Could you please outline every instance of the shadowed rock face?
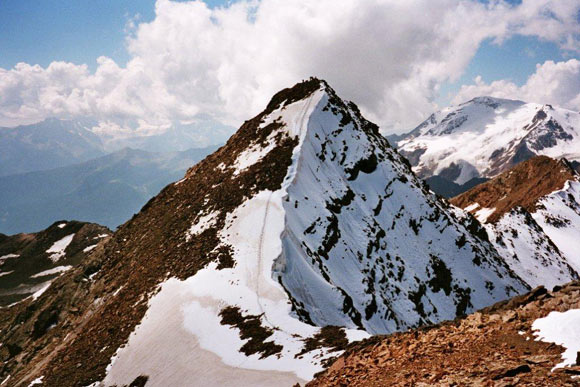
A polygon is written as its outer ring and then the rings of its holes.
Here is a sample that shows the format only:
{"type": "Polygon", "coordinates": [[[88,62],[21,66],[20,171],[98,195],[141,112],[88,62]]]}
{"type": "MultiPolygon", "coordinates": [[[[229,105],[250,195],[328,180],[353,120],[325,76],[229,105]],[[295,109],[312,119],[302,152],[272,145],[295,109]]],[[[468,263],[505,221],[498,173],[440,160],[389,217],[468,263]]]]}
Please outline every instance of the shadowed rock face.
{"type": "Polygon", "coordinates": [[[423,385],[494,385],[498,383],[514,384],[566,386],[575,385],[572,376],[580,374],[580,365],[552,370],[562,359],[563,347],[536,340],[532,326],[535,320],[546,316],[553,311],[563,312],[580,308],[580,283],[574,282],[550,292],[541,287],[527,294],[482,310],[465,318],[408,332],[385,336],[375,336],[363,342],[354,344],[325,371],[306,386],[400,386],[412,384],[423,385]]]}
{"type": "Polygon", "coordinates": [[[20,301],[43,289],[53,280],[64,272],[81,263],[102,239],[103,240],[113,233],[105,227],[95,224],[72,221],[58,221],[45,230],[36,233],[7,236],[0,234],[0,306],[6,306],[20,301]]]}

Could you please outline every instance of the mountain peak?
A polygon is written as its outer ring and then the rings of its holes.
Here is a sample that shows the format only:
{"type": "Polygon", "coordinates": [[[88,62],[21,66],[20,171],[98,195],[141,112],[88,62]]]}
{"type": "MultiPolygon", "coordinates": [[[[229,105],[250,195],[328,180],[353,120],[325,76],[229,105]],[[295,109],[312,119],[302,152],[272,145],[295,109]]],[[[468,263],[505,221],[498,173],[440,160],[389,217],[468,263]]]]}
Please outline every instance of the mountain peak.
{"type": "Polygon", "coordinates": [[[474,178],[491,178],[536,155],[545,155],[551,157],[565,157],[572,161],[580,161],[580,137],[578,130],[580,126],[580,113],[552,106],[486,97],[480,97],[458,106],[452,106],[434,114],[398,143],[400,152],[407,157],[420,177],[427,178],[434,176],[440,176],[448,180],[461,185],[474,178]]]}
{"type": "Polygon", "coordinates": [[[477,104],[484,105],[490,107],[494,109],[498,107],[503,104],[509,103],[510,104],[524,104],[525,102],[518,100],[509,99],[489,96],[480,96],[472,99],[466,102],[460,104],[457,106],[462,106],[470,104],[477,104]]]}

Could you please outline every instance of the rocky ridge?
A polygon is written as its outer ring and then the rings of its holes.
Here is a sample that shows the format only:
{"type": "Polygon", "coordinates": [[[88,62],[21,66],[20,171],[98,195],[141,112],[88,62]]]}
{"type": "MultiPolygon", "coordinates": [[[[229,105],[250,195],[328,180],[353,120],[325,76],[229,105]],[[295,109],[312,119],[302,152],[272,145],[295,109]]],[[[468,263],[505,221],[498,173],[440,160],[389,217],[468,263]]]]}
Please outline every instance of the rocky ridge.
{"type": "Polygon", "coordinates": [[[55,278],[82,262],[96,246],[100,242],[110,236],[112,232],[105,227],[96,224],[73,221],[57,221],[45,230],[35,233],[18,234],[10,236],[0,234],[0,307],[5,307],[29,297],[38,297],[55,278]]]}
{"type": "Polygon", "coordinates": [[[556,344],[537,340],[537,333],[533,327],[534,322],[552,312],[565,312],[580,309],[580,283],[573,282],[549,291],[541,286],[529,293],[481,310],[467,317],[407,332],[386,336],[375,336],[360,343],[353,344],[322,373],[306,386],[375,386],[379,385],[400,386],[452,386],[456,385],[477,386],[549,385],[554,386],[574,386],[578,383],[576,379],[580,373],[580,363],[570,367],[554,368],[562,359],[563,348],[556,344]]]}
{"type": "Polygon", "coordinates": [[[572,247],[580,229],[580,196],[578,192],[579,182],[578,174],[567,160],[556,160],[543,156],[536,156],[461,195],[451,199],[452,203],[470,212],[483,223],[492,242],[505,260],[515,272],[533,286],[541,285],[552,286],[577,279],[580,272],[580,256],[572,247]]]}

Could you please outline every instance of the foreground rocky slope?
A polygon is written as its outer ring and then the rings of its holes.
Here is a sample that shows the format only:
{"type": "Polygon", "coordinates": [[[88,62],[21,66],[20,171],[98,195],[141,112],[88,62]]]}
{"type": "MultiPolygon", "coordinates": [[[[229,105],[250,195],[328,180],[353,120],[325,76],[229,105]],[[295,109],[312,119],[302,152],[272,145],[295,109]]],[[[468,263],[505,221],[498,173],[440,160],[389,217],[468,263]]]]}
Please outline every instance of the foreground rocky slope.
{"type": "Polygon", "coordinates": [[[488,97],[480,97],[456,106],[452,106],[433,114],[424,122],[398,142],[401,153],[407,157],[420,177],[438,176],[454,183],[463,184],[474,178],[491,178],[536,155],[544,155],[556,158],[564,157],[570,160],[580,160],[580,113],[552,106],[488,97]]]}
{"type": "Polygon", "coordinates": [[[541,285],[552,286],[577,279],[580,272],[580,254],[577,248],[580,235],[580,184],[578,174],[569,162],[564,159],[559,161],[543,156],[537,156],[451,200],[453,204],[471,212],[476,217],[483,222],[493,244],[515,272],[533,286],[541,285]]]}
{"type": "Polygon", "coordinates": [[[518,385],[541,386],[576,386],[580,375],[580,342],[574,332],[580,323],[580,283],[574,282],[549,292],[541,286],[530,293],[482,310],[467,317],[420,329],[388,336],[377,336],[351,346],[327,370],[316,377],[308,386],[463,386],[509,386],[518,385]],[[577,339],[573,346],[567,338],[577,339]],[[556,332],[557,342],[550,342],[556,332]],[[553,327],[551,335],[546,325],[553,327]],[[561,347],[562,342],[570,347],[561,347]]]}
{"type": "Polygon", "coordinates": [[[24,234],[19,234],[11,236],[0,234],[0,306],[6,306],[30,297],[34,299],[38,298],[54,279],[74,266],[82,262],[101,240],[108,237],[111,233],[106,227],[95,224],[72,221],[61,221],[55,223],[45,230],[36,233],[24,234]]]}
{"type": "Polygon", "coordinates": [[[342,101],[326,83],[313,78],[275,95],[264,112],[245,123],[226,145],[189,170],[184,179],[165,188],[105,243],[97,247],[82,265],[61,275],[41,296],[0,312],[0,341],[21,350],[7,353],[0,375],[8,386],[39,379],[47,385],[131,385],[175,385],[191,380],[200,385],[252,385],[291,384],[307,380],[348,343],[375,333],[391,332],[452,318],[524,291],[529,287],[505,264],[477,222],[428,191],[401,156],[378,133],[378,128],[363,118],[354,104],[342,101]],[[51,329],[33,337],[29,333],[40,318],[53,315],[51,329]]]}

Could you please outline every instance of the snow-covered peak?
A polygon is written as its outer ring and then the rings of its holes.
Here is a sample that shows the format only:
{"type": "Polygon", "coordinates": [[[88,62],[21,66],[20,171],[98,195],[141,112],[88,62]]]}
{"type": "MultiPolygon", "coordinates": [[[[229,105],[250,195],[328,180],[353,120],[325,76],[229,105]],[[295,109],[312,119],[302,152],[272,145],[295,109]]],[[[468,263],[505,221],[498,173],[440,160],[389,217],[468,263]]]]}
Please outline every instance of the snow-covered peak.
{"type": "Polygon", "coordinates": [[[349,343],[376,333],[386,333],[456,317],[526,290],[527,286],[502,260],[475,219],[436,197],[413,173],[409,165],[378,132],[378,127],[364,119],[355,105],[342,100],[323,80],[311,79],[276,94],[263,112],[245,123],[223,147],[190,169],[183,180],[164,188],[141,212],[119,229],[109,243],[93,255],[104,254],[90,294],[81,300],[100,300],[84,309],[86,319],[71,342],[67,342],[67,358],[59,357],[44,375],[47,384],[92,382],[106,371],[104,366],[88,376],[81,371],[71,376],[62,370],[77,369],[77,355],[91,351],[96,368],[108,363],[104,385],[129,385],[141,375],[147,375],[151,385],[177,385],[189,380],[201,385],[259,385],[303,383],[349,343]]]}
{"type": "Polygon", "coordinates": [[[580,261],[575,242],[580,234],[580,204],[578,175],[566,160],[556,160],[543,156],[537,156],[522,163],[492,179],[452,199],[452,203],[470,212],[484,223],[491,240],[505,260],[519,276],[532,286],[542,285],[550,287],[577,279],[580,272],[580,261]]]}
{"type": "Polygon", "coordinates": [[[535,155],[545,155],[556,158],[565,157],[571,160],[580,160],[580,113],[548,105],[488,97],[479,97],[462,104],[446,108],[432,115],[398,143],[401,153],[409,159],[415,170],[422,178],[439,175],[458,184],[462,184],[476,177],[492,177],[535,155]]]}
{"type": "MultiPolygon", "coordinates": [[[[140,327],[124,349],[119,350],[113,362],[106,383],[125,384],[133,375],[128,371],[137,352],[144,350],[152,332],[170,330],[160,326],[168,300],[183,300],[172,307],[186,312],[170,324],[181,325],[199,344],[200,348],[219,358],[224,366],[271,372],[288,372],[302,380],[310,378],[332,352],[332,345],[321,339],[325,332],[321,327],[337,326],[335,336],[348,340],[365,337],[370,333],[386,333],[454,317],[493,303],[525,289],[526,285],[503,263],[474,220],[451,208],[428,191],[421,180],[416,178],[405,161],[378,132],[378,127],[364,119],[355,105],[341,100],[324,81],[310,80],[276,95],[264,113],[246,123],[221,152],[223,156],[212,170],[223,176],[212,192],[207,192],[205,202],[182,235],[182,243],[196,245],[213,233],[217,236],[214,252],[229,251],[228,263],[213,261],[184,281],[171,280],[162,285],[140,327]],[[213,200],[222,184],[237,182],[251,188],[240,203],[230,210],[213,200]],[[248,349],[252,334],[247,333],[241,321],[254,321],[267,339],[255,353],[248,349]],[[280,185],[264,183],[270,173],[283,173],[280,185]]],[[[203,167],[203,162],[172,188],[180,189],[198,179],[203,167]]],[[[176,353],[188,353],[181,342],[173,342],[166,350],[176,353]]],[[[140,372],[149,375],[157,374],[147,367],[140,372]]],[[[159,363],[151,359],[151,368],[159,363]]]]}

